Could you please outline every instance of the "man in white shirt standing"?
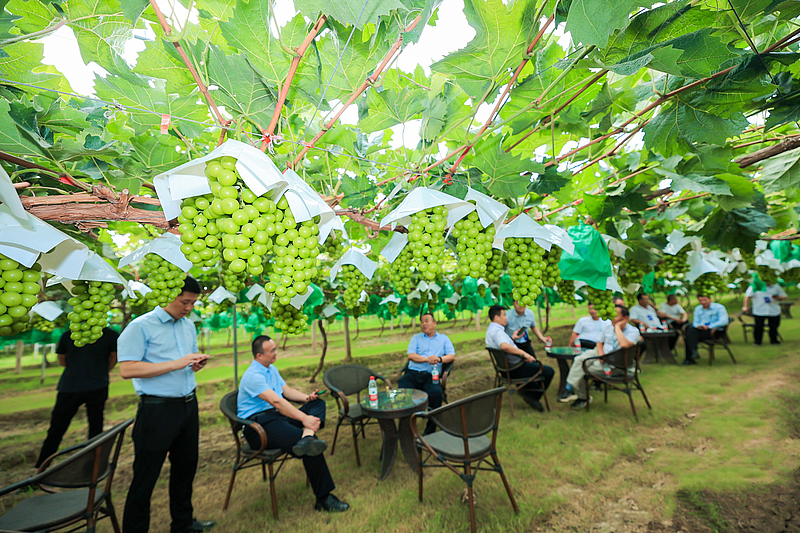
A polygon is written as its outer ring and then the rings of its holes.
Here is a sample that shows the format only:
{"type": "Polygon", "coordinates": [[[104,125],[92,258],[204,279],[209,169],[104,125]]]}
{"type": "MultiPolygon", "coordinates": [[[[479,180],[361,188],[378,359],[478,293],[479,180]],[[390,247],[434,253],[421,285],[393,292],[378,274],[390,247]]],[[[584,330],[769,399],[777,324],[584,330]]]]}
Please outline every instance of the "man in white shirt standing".
{"type": "Polygon", "coordinates": [[[577,339],[580,339],[581,349],[593,349],[604,328],[612,322],[609,320],[600,319],[597,312],[594,308],[592,303],[588,303],[588,308],[589,316],[582,317],[575,323],[569,343],[569,346],[574,346],[577,339]]]}
{"type": "Polygon", "coordinates": [[[781,311],[779,302],[787,298],[785,291],[777,284],[768,285],[762,290],[754,290],[754,286],[751,284],[746,291],[743,307],[743,312],[748,313],[750,310],[752,301],[752,313],[755,319],[754,336],[754,345],[761,345],[763,337],[764,327],[765,321],[769,323],[769,331],[770,343],[774,345],[780,344],[778,337],[778,329],[780,325],[780,321],[781,311]]]}
{"type": "Polygon", "coordinates": [[[682,330],[688,322],[688,315],[682,306],[679,304],[677,296],[678,295],[672,294],[667,297],[667,301],[662,303],[659,308],[669,327],[676,330],[682,330]]]}
{"type": "MultiPolygon", "coordinates": [[[[621,348],[629,348],[642,340],[638,329],[629,323],[629,310],[622,306],[616,306],[616,315],[610,325],[606,326],[598,339],[596,348],[584,352],[574,358],[564,390],[559,396],[558,401],[564,403],[573,401],[571,408],[575,410],[584,409],[592,400],[587,391],[584,377],[583,360],[604,355],[621,348]]],[[[603,363],[599,360],[594,360],[588,370],[592,372],[602,372],[603,363]]]]}

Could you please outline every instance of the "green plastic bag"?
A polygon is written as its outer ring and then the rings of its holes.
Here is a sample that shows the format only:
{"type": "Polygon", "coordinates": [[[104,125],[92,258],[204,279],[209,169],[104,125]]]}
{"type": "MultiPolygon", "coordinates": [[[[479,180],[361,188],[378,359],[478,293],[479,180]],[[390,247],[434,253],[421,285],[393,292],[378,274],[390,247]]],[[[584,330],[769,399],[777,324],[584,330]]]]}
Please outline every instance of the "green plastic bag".
{"type": "Polygon", "coordinates": [[[559,264],[562,279],[582,281],[594,288],[600,290],[606,290],[607,279],[613,275],[608,249],[605,242],[599,232],[593,227],[584,223],[578,225],[570,227],[567,231],[574,244],[575,248],[572,254],[562,252],[559,264]]]}
{"type": "Polygon", "coordinates": [[[655,272],[651,271],[643,277],[642,288],[643,292],[651,295],[654,291],[655,281],[655,272]]]}
{"type": "Polygon", "coordinates": [[[766,291],[767,287],[766,283],[760,279],[757,272],[754,272],[752,281],[749,287],[755,292],[762,291],[766,291]]]}
{"type": "Polygon", "coordinates": [[[772,241],[769,245],[770,250],[772,251],[776,259],[783,263],[787,262],[792,259],[792,245],[790,241],[772,241]]]}

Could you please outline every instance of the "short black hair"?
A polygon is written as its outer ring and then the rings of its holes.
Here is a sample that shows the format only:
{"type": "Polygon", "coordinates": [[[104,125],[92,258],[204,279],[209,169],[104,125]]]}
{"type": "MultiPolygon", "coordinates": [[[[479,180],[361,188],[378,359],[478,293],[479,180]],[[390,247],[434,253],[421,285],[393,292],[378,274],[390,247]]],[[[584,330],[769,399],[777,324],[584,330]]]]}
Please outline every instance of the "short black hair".
{"type": "Polygon", "coordinates": [[[640,293],[638,294],[637,295],[637,301],[641,301],[643,298],[647,296],[645,293],[640,293]]]}
{"type": "Polygon", "coordinates": [[[698,293],[697,296],[698,300],[700,298],[706,297],[707,299],[709,296],[703,293],[698,293]]]}
{"type": "Polygon", "coordinates": [[[622,305],[615,305],[616,309],[620,310],[622,317],[629,317],[629,312],[628,308],[622,305]]]}
{"type": "Polygon", "coordinates": [[[202,291],[200,286],[197,280],[192,277],[187,275],[185,279],[183,287],[181,293],[182,294],[186,292],[199,295],[202,291]]]}
{"type": "Polygon", "coordinates": [[[270,336],[264,335],[259,335],[253,340],[251,348],[254,359],[259,352],[260,354],[263,347],[263,343],[272,340],[270,336]]]}
{"type": "Polygon", "coordinates": [[[677,300],[678,298],[676,294],[671,294],[667,296],[667,301],[668,301],[673,298],[675,298],[677,300]]]}
{"type": "Polygon", "coordinates": [[[435,322],[437,322],[433,313],[429,311],[427,311],[420,314],[420,321],[421,321],[423,317],[427,315],[431,316],[432,320],[435,322]]]}
{"type": "Polygon", "coordinates": [[[494,321],[494,318],[500,315],[502,311],[503,313],[507,308],[501,305],[494,305],[489,308],[488,314],[490,321],[494,321]]]}

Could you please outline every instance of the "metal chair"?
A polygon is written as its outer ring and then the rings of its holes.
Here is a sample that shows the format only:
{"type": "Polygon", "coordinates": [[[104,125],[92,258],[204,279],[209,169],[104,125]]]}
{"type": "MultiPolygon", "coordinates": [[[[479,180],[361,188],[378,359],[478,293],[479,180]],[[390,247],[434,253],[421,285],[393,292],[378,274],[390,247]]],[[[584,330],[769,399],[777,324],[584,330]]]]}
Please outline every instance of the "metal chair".
{"type": "Polygon", "coordinates": [[[85,522],[87,532],[95,532],[97,520],[109,517],[115,532],[120,533],[120,528],[112,502],[111,492],[114,473],[117,465],[125,429],[133,423],[133,419],[129,419],[85,442],[64,450],[47,458],[34,476],[4,488],[0,490],[0,496],[37,486],[47,493],[25,499],[0,518],[0,531],[52,531],[73,526],[73,530],[83,528],[81,522],[85,522]],[[70,455],[62,461],[56,462],[65,455],[70,455]]]}
{"type": "MultiPolygon", "coordinates": [[[[754,315],[750,312],[741,312],[736,315],[737,319],[741,322],[743,331],[743,335],[744,343],[747,344],[748,342],[748,332],[754,332],[755,326],[755,322],[748,322],[743,318],[748,317],[754,320],[754,315]]],[[[783,336],[778,332],[778,339],[783,343],[783,336]]]]}
{"type": "Polygon", "coordinates": [[[503,386],[508,389],[511,414],[515,418],[513,406],[513,395],[529,384],[538,384],[542,391],[542,395],[547,411],[550,411],[545,388],[543,372],[544,366],[540,361],[540,370],[531,377],[515,378],[511,377],[511,372],[516,369],[522,367],[526,362],[521,358],[519,362],[512,364],[508,361],[508,354],[501,350],[487,348],[496,374],[495,387],[499,386],[503,386]]]}
{"type": "Polygon", "coordinates": [[[237,472],[248,468],[261,466],[263,480],[267,481],[267,467],[269,471],[269,480],[272,509],[274,518],[278,519],[277,501],[274,482],[287,459],[297,459],[292,455],[279,449],[269,449],[266,432],[261,425],[254,421],[239,418],[237,414],[237,404],[238,390],[225,394],[220,403],[220,409],[228,419],[236,445],[236,456],[223,508],[225,512],[228,507],[237,472]],[[250,427],[257,433],[261,441],[260,448],[252,449],[243,433],[244,427],[250,427]],[[277,471],[272,467],[277,463],[277,471]]]}
{"type": "MultiPolygon", "coordinates": [[[[442,363],[442,369],[439,378],[440,386],[442,390],[443,404],[448,404],[447,387],[447,382],[452,370],[453,365],[455,361],[452,361],[447,363],[442,363]]],[[[399,381],[408,369],[409,362],[407,360],[405,364],[400,370],[395,378],[399,383],[399,381]]]]}
{"type": "Polygon", "coordinates": [[[729,325],[734,322],[734,319],[729,318],[729,324],[725,326],[711,329],[711,338],[701,340],[697,348],[703,347],[709,350],[709,366],[711,366],[715,358],[715,346],[721,346],[726,349],[734,364],[738,364],[729,346],[731,342],[727,332],[729,325]]]}
{"type": "Polygon", "coordinates": [[[470,517],[471,532],[476,532],[476,521],[474,504],[473,483],[479,470],[496,472],[500,475],[515,513],[519,513],[518,507],[505,474],[498,458],[496,445],[503,394],[506,387],[499,387],[457,401],[434,410],[414,414],[411,418],[411,427],[416,439],[419,465],[418,472],[419,502],[423,500],[423,468],[446,468],[456,474],[466,483],[470,517]],[[416,421],[417,417],[432,420],[442,431],[423,436],[419,432],[416,421]],[[426,462],[434,458],[439,464],[426,462]],[[423,461],[423,452],[428,454],[423,461]]]}
{"type": "Polygon", "coordinates": [[[345,364],[328,369],[323,376],[323,383],[332,393],[337,403],[338,413],[338,418],[331,450],[331,457],[335,454],[336,443],[340,426],[345,423],[351,424],[357,466],[360,466],[360,458],[357,438],[359,434],[365,439],[365,427],[371,418],[363,413],[359,402],[361,392],[368,388],[370,376],[375,376],[376,380],[381,380],[391,388],[391,382],[387,379],[364,366],[355,364],[345,364]],[[352,395],[356,395],[356,401],[351,403],[347,398],[352,395]]]}
{"type": "MultiPolygon", "coordinates": [[[[636,390],[641,392],[648,408],[652,409],[648,399],[639,379],[640,372],[639,363],[639,354],[641,347],[641,342],[628,348],[621,348],[604,355],[585,359],[583,363],[584,378],[587,382],[594,381],[601,383],[604,389],[604,401],[607,405],[609,388],[623,392],[628,396],[633,414],[638,422],[638,417],[631,393],[636,390]],[[606,376],[602,370],[598,371],[590,368],[592,363],[597,360],[607,363],[611,366],[612,371],[610,376],[606,376]]],[[[591,403],[587,403],[588,410],[591,403]]]]}

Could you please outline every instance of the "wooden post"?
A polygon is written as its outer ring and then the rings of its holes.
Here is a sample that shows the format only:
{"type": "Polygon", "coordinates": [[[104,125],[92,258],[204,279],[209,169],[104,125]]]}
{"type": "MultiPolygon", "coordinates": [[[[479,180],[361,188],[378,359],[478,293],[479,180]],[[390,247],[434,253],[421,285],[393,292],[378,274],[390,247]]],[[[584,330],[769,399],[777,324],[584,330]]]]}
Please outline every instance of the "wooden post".
{"type": "Polygon", "coordinates": [[[22,358],[24,347],[23,341],[19,340],[16,343],[16,366],[15,373],[20,375],[22,368],[22,358]]]}
{"type": "Polygon", "coordinates": [[[345,315],[343,322],[344,335],[345,345],[345,362],[352,362],[352,358],[350,338],[349,329],[349,315],[345,315]]]}
{"type": "MultiPolygon", "coordinates": [[[[41,372],[40,381],[40,385],[44,383],[45,379],[45,374],[47,366],[47,346],[50,346],[45,344],[41,351],[42,355],[41,372]]],[[[36,346],[38,346],[38,342],[37,344],[36,346]]]]}
{"type": "Polygon", "coordinates": [[[481,326],[480,321],[481,310],[480,309],[475,312],[475,330],[479,332],[481,330],[481,326]]]}
{"type": "Polygon", "coordinates": [[[394,325],[393,316],[390,316],[390,330],[392,333],[394,329],[394,325]]]}
{"type": "Polygon", "coordinates": [[[232,314],[233,336],[233,354],[234,376],[234,389],[237,389],[239,385],[238,374],[238,352],[237,335],[238,331],[237,325],[237,321],[236,304],[234,303],[232,307],[232,314]]]}

